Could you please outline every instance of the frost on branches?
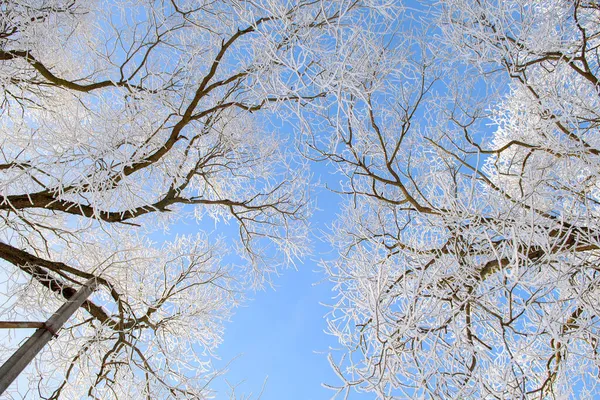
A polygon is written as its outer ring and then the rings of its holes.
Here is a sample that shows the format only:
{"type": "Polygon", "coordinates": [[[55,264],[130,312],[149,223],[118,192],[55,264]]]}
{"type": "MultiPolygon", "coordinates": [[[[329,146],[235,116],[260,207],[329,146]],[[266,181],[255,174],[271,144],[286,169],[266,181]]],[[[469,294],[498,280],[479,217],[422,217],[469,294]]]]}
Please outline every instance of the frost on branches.
{"type": "Polygon", "coordinates": [[[44,320],[90,277],[96,277],[101,286],[42,355],[29,382],[29,394],[39,398],[205,398],[211,394],[206,386],[214,375],[210,365],[211,353],[222,337],[222,324],[248,284],[261,284],[277,267],[305,251],[306,179],[301,167],[278,142],[284,140],[265,129],[267,117],[283,111],[283,106],[297,109],[324,94],[311,88],[311,75],[320,72],[314,54],[319,38],[355,6],[341,1],[218,1],[152,0],[127,1],[31,0],[27,1],[0,1],[0,258],[4,259],[2,277],[8,290],[2,308],[2,319],[44,320]],[[207,233],[179,237],[160,247],[150,241],[150,235],[189,218],[202,221],[205,227],[228,221],[239,229],[236,246],[207,233]],[[245,260],[246,267],[231,266],[231,252],[245,260]]]}
{"type": "Polygon", "coordinates": [[[350,198],[333,230],[332,242],[339,250],[339,259],[325,265],[339,295],[329,316],[330,329],[345,350],[330,358],[344,384],[336,390],[371,391],[380,398],[485,399],[529,398],[533,399],[596,398],[599,394],[600,352],[600,82],[600,5],[590,1],[477,1],[445,0],[431,8],[407,11],[395,35],[372,36],[368,45],[371,57],[361,64],[363,80],[342,86],[332,112],[321,114],[322,126],[335,132],[331,141],[315,140],[317,133],[310,135],[312,149],[331,160],[347,178],[344,190],[350,198]]]}

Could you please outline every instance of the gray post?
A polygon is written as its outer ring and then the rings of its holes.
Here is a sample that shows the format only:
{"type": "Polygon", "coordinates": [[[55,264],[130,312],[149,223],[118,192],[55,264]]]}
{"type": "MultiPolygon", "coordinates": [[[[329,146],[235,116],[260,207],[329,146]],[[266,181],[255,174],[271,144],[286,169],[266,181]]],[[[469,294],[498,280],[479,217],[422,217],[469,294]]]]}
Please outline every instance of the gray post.
{"type": "Polygon", "coordinates": [[[89,296],[96,288],[97,284],[94,277],[85,283],[77,292],[48,319],[42,328],[37,329],[35,333],[0,367],[0,396],[16,378],[34,358],[38,353],[56,334],[77,309],[82,305],[89,296]]]}

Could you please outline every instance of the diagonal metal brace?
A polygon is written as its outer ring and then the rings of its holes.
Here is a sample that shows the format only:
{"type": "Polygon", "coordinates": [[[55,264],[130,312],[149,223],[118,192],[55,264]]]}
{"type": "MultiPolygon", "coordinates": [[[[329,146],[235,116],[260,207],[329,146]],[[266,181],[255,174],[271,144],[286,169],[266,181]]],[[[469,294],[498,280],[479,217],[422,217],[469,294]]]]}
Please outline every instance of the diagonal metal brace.
{"type": "Polygon", "coordinates": [[[72,315],[86,300],[92,292],[96,289],[97,285],[96,279],[92,278],[85,283],[77,292],[54,313],[46,322],[41,324],[36,331],[0,368],[0,396],[16,378],[35,357],[44,346],[54,337],[58,337],[58,332],[64,324],[72,315]]]}

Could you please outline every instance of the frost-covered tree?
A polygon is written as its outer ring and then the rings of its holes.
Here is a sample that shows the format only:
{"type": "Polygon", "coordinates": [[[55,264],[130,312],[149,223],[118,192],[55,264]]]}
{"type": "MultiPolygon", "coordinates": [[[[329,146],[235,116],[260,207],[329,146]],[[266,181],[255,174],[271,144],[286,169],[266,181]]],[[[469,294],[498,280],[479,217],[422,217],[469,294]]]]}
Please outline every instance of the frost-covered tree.
{"type": "Polygon", "coordinates": [[[330,238],[339,251],[338,259],[325,265],[339,295],[329,317],[330,329],[345,349],[343,357],[333,353],[331,361],[344,383],[340,388],[374,392],[380,398],[480,399],[537,398],[596,398],[600,393],[598,372],[600,367],[600,181],[600,6],[594,1],[478,1],[446,0],[406,11],[394,34],[387,33],[359,38],[364,48],[340,56],[364,60],[352,73],[353,81],[337,75],[338,96],[320,116],[322,130],[332,132],[329,142],[315,130],[309,135],[311,149],[335,164],[347,178],[341,190],[349,197],[330,238]]]}
{"type": "Polygon", "coordinates": [[[287,107],[295,110],[325,94],[311,84],[321,71],[318,53],[331,42],[329,31],[351,16],[360,3],[340,1],[148,0],[0,0],[0,253],[3,285],[2,319],[44,320],[86,280],[94,277],[101,285],[41,357],[27,387],[19,390],[37,398],[204,398],[210,395],[211,353],[222,339],[222,324],[249,285],[262,283],[277,267],[304,252],[306,240],[306,178],[301,166],[281,144],[287,139],[269,131],[267,119],[287,107]],[[160,246],[152,242],[176,222],[199,220],[198,235],[179,236],[160,246]],[[216,224],[230,223],[239,228],[236,247],[227,239],[210,234],[216,224]],[[231,252],[246,262],[232,262],[231,252]]]}

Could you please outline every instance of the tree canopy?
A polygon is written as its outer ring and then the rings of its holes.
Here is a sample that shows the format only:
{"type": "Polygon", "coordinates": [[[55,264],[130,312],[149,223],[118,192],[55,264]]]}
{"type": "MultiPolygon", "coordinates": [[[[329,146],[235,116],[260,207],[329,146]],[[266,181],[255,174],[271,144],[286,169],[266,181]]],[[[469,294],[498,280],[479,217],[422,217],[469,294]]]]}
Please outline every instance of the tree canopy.
{"type": "Polygon", "coordinates": [[[346,175],[349,201],[331,235],[340,257],[325,266],[337,286],[338,301],[330,314],[331,331],[347,349],[346,356],[331,359],[345,383],[339,390],[352,387],[376,393],[381,398],[592,398],[598,395],[599,346],[598,291],[599,224],[598,162],[600,9],[597,3],[582,1],[474,1],[448,0],[406,11],[397,38],[382,37],[370,43],[379,57],[366,81],[338,97],[339,116],[332,125],[333,139],[326,145],[312,146],[346,175]]]}
{"type": "Polygon", "coordinates": [[[329,331],[344,348],[329,355],[342,384],[331,383],[334,395],[364,390],[382,399],[423,398],[592,398],[598,394],[599,345],[600,169],[600,6],[594,1],[449,0],[408,2],[376,0],[216,0],[30,0],[0,2],[0,250],[9,300],[2,307],[3,316],[45,315],[71,296],[84,281],[95,277],[101,286],[37,363],[41,378],[31,384],[41,398],[210,398],[211,356],[222,339],[224,322],[249,288],[261,285],[282,267],[309,251],[309,163],[331,164],[342,177],[338,192],[346,201],[327,237],[337,259],[321,263],[337,294],[328,317],[329,331]],[[198,233],[154,243],[153,236],[189,219],[198,222],[198,233]],[[239,230],[235,238],[220,236],[208,227],[232,222],[239,230]],[[269,126],[276,119],[295,127],[291,138],[269,126]]]}
{"type": "Polygon", "coordinates": [[[337,2],[286,2],[108,1],[41,0],[0,2],[1,153],[0,158],[0,256],[6,263],[7,290],[11,298],[2,311],[9,317],[43,315],[52,312],[86,280],[96,277],[101,287],[38,363],[40,383],[30,382],[40,398],[94,398],[181,397],[206,398],[210,393],[206,386],[214,374],[210,365],[212,352],[222,339],[222,324],[249,285],[260,284],[281,266],[306,251],[306,173],[283,146],[284,138],[269,131],[257,112],[274,113],[286,103],[298,104],[321,96],[304,81],[310,70],[311,54],[302,49],[319,38],[349,5],[337,2]],[[205,221],[209,217],[218,223],[231,221],[239,227],[237,244],[199,228],[199,234],[175,237],[160,247],[152,242],[152,235],[185,220],[205,221]],[[232,265],[226,254],[237,252],[242,262],[232,265]]]}

